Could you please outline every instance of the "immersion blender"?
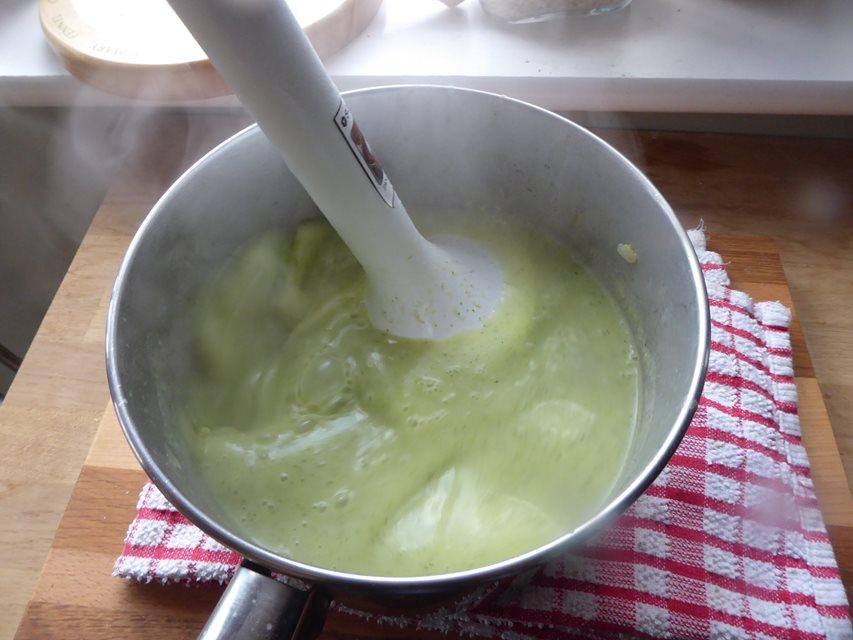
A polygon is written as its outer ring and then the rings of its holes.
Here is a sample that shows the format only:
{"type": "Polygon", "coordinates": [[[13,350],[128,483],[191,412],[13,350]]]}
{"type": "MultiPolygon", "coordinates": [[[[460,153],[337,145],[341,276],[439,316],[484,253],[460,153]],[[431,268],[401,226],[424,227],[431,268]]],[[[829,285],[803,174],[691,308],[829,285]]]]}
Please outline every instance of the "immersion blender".
{"type": "Polygon", "coordinates": [[[423,237],[412,222],[406,210],[312,46],[284,0],[169,0],[170,4],[210,58],[215,67],[284,158],[288,166],[364,268],[368,279],[367,307],[375,327],[401,337],[426,340],[445,339],[464,331],[479,328],[501,302],[504,284],[500,268],[493,256],[470,241],[454,238],[435,243],[423,237]]]}

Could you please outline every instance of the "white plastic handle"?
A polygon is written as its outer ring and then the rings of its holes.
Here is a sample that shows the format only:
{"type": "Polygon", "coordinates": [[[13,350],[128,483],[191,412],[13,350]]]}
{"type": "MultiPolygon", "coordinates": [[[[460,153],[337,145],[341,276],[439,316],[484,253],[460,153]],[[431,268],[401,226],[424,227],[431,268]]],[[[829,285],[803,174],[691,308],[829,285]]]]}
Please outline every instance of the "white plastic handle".
{"type": "MultiPolygon", "coordinates": [[[[284,157],[287,165],[368,270],[372,255],[387,255],[390,262],[396,262],[395,249],[380,241],[388,234],[380,232],[390,224],[398,245],[404,245],[419,237],[399,199],[390,208],[383,200],[353,154],[334,119],[341,103],[340,95],[300,26],[283,0],[170,0],[171,5],[208,54],[216,68],[284,157]]],[[[397,253],[409,255],[412,247],[398,246],[397,253]]]]}

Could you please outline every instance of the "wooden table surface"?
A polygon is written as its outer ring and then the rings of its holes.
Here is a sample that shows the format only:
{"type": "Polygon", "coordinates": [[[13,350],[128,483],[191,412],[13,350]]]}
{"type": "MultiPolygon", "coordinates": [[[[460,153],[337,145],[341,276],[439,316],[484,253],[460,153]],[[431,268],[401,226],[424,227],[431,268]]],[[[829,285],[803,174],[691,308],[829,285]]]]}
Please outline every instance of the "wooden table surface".
{"type": "MultiPolygon", "coordinates": [[[[51,543],[47,565],[20,630],[19,638],[126,637],[132,629],[151,633],[156,620],[157,637],[191,637],[216,597],[216,591],[132,587],[108,576],[133,510],[135,495],[144,479],[121,440],[108,401],[102,352],[105,310],[116,269],[134,231],[156,197],[191,160],[242,124],[241,118],[169,115],[151,126],[152,143],[129,162],[106,197],[50,309],[0,413],[0,638],[12,637],[51,543]],[[67,503],[69,509],[56,530],[67,503]]],[[[761,299],[778,299],[795,305],[800,322],[794,324],[795,361],[803,424],[819,498],[850,589],[853,552],[853,505],[822,397],[821,386],[835,407],[842,444],[846,446],[851,405],[846,403],[853,381],[846,366],[851,365],[850,298],[831,304],[839,292],[853,295],[850,206],[853,187],[846,167],[853,149],[850,141],[801,141],[743,136],[609,131],[603,134],[642,165],[689,225],[701,216],[709,222],[712,246],[732,262],[730,268],[735,284],[761,299]],[[715,231],[756,231],[777,237],[777,244],[763,238],[720,236],[715,231]],[[811,347],[820,351],[819,361],[809,359],[802,324],[811,347]],[[810,185],[789,180],[792,175],[812,176],[810,185]]]]}

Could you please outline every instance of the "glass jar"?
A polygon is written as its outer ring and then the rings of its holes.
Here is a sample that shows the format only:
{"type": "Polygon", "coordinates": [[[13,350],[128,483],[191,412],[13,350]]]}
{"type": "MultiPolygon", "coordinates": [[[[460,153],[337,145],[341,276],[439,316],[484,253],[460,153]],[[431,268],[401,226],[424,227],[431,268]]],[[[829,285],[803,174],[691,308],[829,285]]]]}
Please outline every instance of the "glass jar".
{"type": "Polygon", "coordinates": [[[614,11],[626,7],[632,0],[480,0],[483,9],[492,16],[513,23],[537,22],[565,15],[594,15],[614,11]]]}

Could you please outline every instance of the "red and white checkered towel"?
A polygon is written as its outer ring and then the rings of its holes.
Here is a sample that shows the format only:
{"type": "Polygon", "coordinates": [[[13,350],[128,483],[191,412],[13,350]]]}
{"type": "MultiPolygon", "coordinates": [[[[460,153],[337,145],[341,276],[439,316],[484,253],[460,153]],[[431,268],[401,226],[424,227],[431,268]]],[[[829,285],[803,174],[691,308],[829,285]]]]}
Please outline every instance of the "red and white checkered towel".
{"type": "MultiPolygon", "coordinates": [[[[746,294],[731,289],[721,256],[707,250],[701,230],[690,233],[702,264],[708,288],[712,321],[712,348],[709,371],[700,407],[683,441],[663,473],[638,501],[595,543],[546,566],[528,580],[503,583],[486,588],[460,604],[425,615],[386,617],[337,605],[337,615],[356,616],[381,628],[404,627],[437,630],[483,638],[677,638],[682,639],[853,638],[847,600],[810,478],[809,463],[801,440],[789,334],[790,312],[778,302],[754,304],[746,294]]],[[[115,565],[115,575],[142,581],[185,582],[226,582],[241,558],[190,525],[150,483],[143,490],[121,554],[115,565]]]]}

